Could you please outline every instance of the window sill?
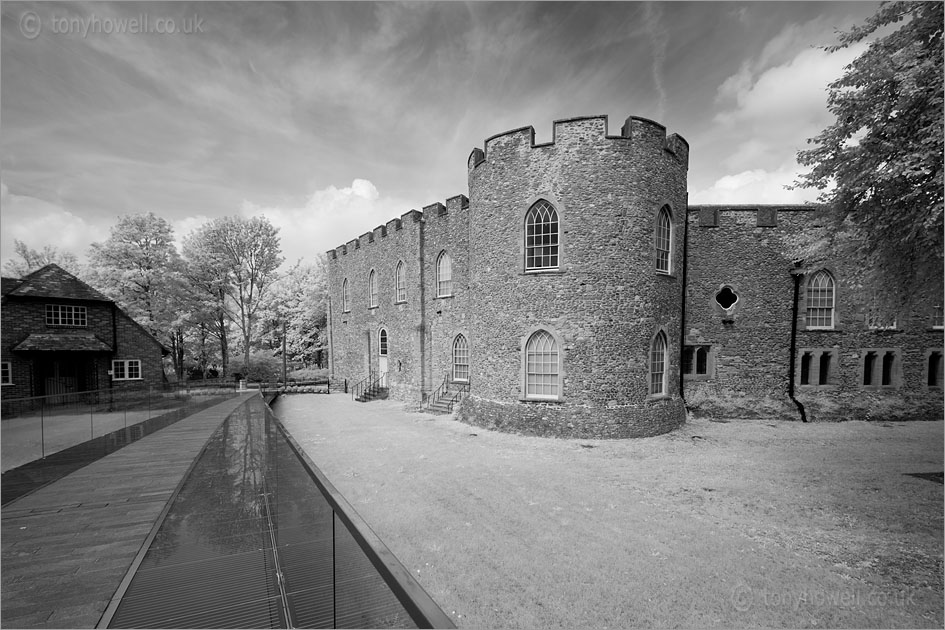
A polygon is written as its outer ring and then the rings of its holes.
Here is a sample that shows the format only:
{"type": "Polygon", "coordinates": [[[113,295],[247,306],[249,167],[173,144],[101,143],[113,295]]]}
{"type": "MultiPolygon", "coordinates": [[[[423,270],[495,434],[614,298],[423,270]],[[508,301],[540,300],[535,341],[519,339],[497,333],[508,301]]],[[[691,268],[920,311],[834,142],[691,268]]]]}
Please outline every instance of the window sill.
{"type": "Polygon", "coordinates": [[[523,276],[542,275],[563,275],[567,272],[559,268],[549,268],[547,269],[527,269],[523,271],[519,274],[523,276]]]}
{"type": "Polygon", "coordinates": [[[369,312],[371,310],[375,310],[379,308],[379,304],[378,306],[369,306],[368,308],[369,312]]]}
{"type": "Polygon", "coordinates": [[[395,301],[394,304],[397,305],[405,304],[408,302],[405,300],[401,300],[399,301],[395,301]]]}
{"type": "Polygon", "coordinates": [[[676,279],[676,275],[675,274],[671,272],[667,272],[656,270],[655,272],[656,276],[661,277],[669,278],[672,279],[676,279]]]}
{"type": "Polygon", "coordinates": [[[558,396],[556,397],[548,397],[544,398],[536,397],[520,397],[518,402],[527,403],[554,403],[559,404],[564,402],[563,397],[558,396]]]}
{"type": "Polygon", "coordinates": [[[142,376],[137,378],[114,378],[111,380],[117,382],[120,381],[139,381],[144,380],[142,376]]]}
{"type": "Polygon", "coordinates": [[[449,299],[454,297],[453,293],[448,295],[438,295],[433,299],[449,299]]]}

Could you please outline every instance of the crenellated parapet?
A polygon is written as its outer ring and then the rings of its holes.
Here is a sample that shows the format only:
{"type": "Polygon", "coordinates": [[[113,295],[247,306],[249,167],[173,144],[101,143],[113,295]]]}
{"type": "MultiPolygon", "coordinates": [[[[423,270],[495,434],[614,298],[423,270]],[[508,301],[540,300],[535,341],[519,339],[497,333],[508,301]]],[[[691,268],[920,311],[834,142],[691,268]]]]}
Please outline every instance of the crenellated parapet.
{"type": "Polygon", "coordinates": [[[364,233],[357,238],[326,252],[329,259],[333,260],[376,244],[383,243],[388,236],[406,230],[419,230],[422,223],[464,211],[469,211],[469,200],[467,196],[460,194],[447,199],[445,204],[441,202],[437,202],[424,207],[422,211],[411,210],[398,218],[394,218],[382,225],[375,227],[372,231],[364,233]]]}
{"type": "Polygon", "coordinates": [[[467,163],[468,169],[472,171],[488,160],[501,161],[519,156],[528,150],[579,144],[592,145],[606,141],[625,144],[637,154],[666,154],[688,169],[689,151],[688,142],[678,134],[667,135],[665,126],[651,120],[635,116],[628,117],[618,135],[608,135],[608,117],[604,115],[571,118],[554,121],[551,142],[535,144],[535,131],[532,126],[522,127],[491,136],[485,140],[483,149],[474,148],[470,154],[467,163]]]}

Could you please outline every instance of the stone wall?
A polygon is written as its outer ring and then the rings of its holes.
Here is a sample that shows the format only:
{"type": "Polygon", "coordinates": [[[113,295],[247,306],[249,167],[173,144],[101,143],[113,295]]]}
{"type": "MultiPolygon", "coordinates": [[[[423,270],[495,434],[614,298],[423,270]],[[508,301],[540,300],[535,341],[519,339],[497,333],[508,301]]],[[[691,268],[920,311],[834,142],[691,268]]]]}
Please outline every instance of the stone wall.
{"type": "Polygon", "coordinates": [[[330,309],[330,371],[333,388],[350,387],[379,369],[379,333],[382,328],[388,333],[388,384],[392,397],[405,401],[419,401],[423,369],[421,351],[423,289],[422,274],[423,214],[417,211],[411,211],[328,253],[330,309]],[[403,262],[405,273],[406,301],[396,301],[395,276],[397,264],[403,262]],[[370,307],[369,278],[372,271],[376,274],[378,294],[377,307],[370,307]],[[343,308],[342,285],[347,279],[350,309],[346,312],[343,308]]]}
{"type": "Polygon", "coordinates": [[[472,312],[471,398],[460,409],[460,418],[472,423],[502,426],[541,433],[618,437],[649,434],[677,426],[685,418],[676,375],[680,330],[682,235],[685,219],[688,148],[679,136],[667,137],[663,126],[643,119],[629,118],[620,136],[608,136],[606,116],[556,121],[552,143],[535,145],[533,128],[519,129],[487,139],[484,151],[475,150],[469,159],[471,293],[474,305],[472,312]],[[563,373],[561,396],[554,402],[533,402],[524,396],[524,345],[537,329],[548,330],[558,341],[563,373]],[[530,207],[541,198],[552,204],[559,215],[559,268],[535,272],[524,269],[524,218],[530,207]],[[661,330],[667,335],[670,351],[668,394],[653,399],[649,394],[649,350],[654,335],[661,330]],[[653,232],[657,213],[664,205],[670,208],[675,233],[671,274],[656,273],[653,232]],[[648,423],[657,408],[670,410],[671,421],[648,423]]]}
{"type": "Polygon", "coordinates": [[[836,283],[835,326],[830,330],[806,329],[806,287],[810,276],[798,275],[798,303],[793,356],[791,342],[795,275],[800,272],[791,261],[785,239],[813,226],[815,206],[694,206],[689,209],[687,280],[685,311],[685,344],[710,348],[709,374],[684,378],[684,392],[688,408],[700,414],[722,417],[775,417],[797,419],[819,420],[942,417],[941,389],[927,387],[928,352],[942,345],[942,333],[931,329],[932,307],[941,303],[941,291],[928,290],[922,311],[900,318],[895,331],[871,330],[867,324],[867,295],[848,284],[843,261],[828,267],[836,283]],[[897,351],[896,383],[888,387],[863,387],[863,356],[867,350],[893,349],[897,351]],[[729,310],[720,306],[715,297],[727,286],[738,298],[729,310]],[[831,354],[828,382],[819,384],[819,358],[824,352],[831,354]],[[802,355],[811,353],[808,384],[802,384],[802,355]],[[790,398],[792,373],[794,400],[790,398]]]}

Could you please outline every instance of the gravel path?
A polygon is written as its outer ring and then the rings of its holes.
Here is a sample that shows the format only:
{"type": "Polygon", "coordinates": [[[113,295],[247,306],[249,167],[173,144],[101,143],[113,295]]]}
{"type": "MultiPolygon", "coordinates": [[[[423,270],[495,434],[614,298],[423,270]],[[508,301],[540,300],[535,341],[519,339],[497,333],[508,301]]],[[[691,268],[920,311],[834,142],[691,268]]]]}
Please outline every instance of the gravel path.
{"type": "Polygon", "coordinates": [[[284,396],[273,407],[293,436],[459,627],[533,628],[544,627],[943,627],[943,485],[908,474],[943,471],[943,422],[810,424],[740,420],[724,423],[695,419],[671,434],[645,439],[616,441],[543,439],[492,432],[443,417],[405,412],[394,402],[353,403],[345,394],[284,396]]]}

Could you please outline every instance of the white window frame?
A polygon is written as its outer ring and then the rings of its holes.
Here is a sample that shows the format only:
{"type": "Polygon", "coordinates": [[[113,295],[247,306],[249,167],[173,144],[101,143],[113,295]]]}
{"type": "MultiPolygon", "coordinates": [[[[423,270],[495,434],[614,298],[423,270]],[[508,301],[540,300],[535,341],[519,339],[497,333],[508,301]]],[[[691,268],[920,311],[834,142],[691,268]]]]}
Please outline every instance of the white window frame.
{"type": "Polygon", "coordinates": [[[562,399],[562,358],[561,345],[555,335],[550,330],[539,328],[528,335],[523,347],[523,392],[525,400],[548,401],[558,401],[562,399]]]}
{"type": "Polygon", "coordinates": [[[833,276],[829,271],[822,269],[817,272],[808,279],[805,291],[806,304],[805,315],[805,330],[832,330],[835,326],[836,304],[836,282],[833,276]],[[829,305],[825,295],[815,295],[815,293],[825,293],[829,288],[829,305]],[[829,313],[829,323],[824,323],[827,319],[829,313]],[[820,279],[824,279],[822,285],[820,279]]]}
{"type": "Polygon", "coordinates": [[[133,380],[143,380],[142,366],[140,359],[123,359],[119,360],[112,360],[112,380],[118,381],[133,380]],[[129,376],[132,365],[136,366],[138,376],[129,376]]]}
{"type": "Polygon", "coordinates": [[[436,297],[450,297],[453,295],[452,288],[452,260],[448,253],[444,250],[438,256],[436,262],[436,297]]]}
{"type": "Polygon", "coordinates": [[[663,397],[668,396],[669,348],[668,339],[664,331],[660,330],[652,338],[650,347],[648,377],[648,389],[650,397],[663,397]]]}
{"type": "Polygon", "coordinates": [[[452,377],[453,381],[462,382],[468,382],[469,378],[469,350],[468,341],[463,334],[458,334],[454,339],[452,350],[452,377]]]}
{"type": "Polygon", "coordinates": [[[934,330],[941,330],[945,329],[945,313],[943,313],[943,306],[940,304],[933,307],[931,328],[934,330]]]}
{"type": "Polygon", "coordinates": [[[348,286],[348,281],[346,277],[342,284],[342,312],[346,313],[350,312],[350,304],[348,286]]]}
{"type": "Polygon", "coordinates": [[[525,258],[524,263],[526,271],[548,271],[558,270],[560,265],[560,223],[558,213],[554,205],[544,199],[539,199],[530,207],[525,216],[524,235],[525,241],[524,246],[525,258]]]}
{"type": "Polygon", "coordinates": [[[369,275],[369,308],[374,308],[378,307],[378,293],[377,276],[376,271],[372,269],[369,275]]]}
{"type": "Polygon", "coordinates": [[[654,239],[655,269],[658,274],[672,275],[673,241],[674,231],[671,211],[668,205],[663,205],[658,211],[654,228],[654,239]]]}
{"type": "Polygon", "coordinates": [[[379,356],[385,357],[389,356],[389,334],[385,328],[381,328],[378,332],[378,352],[379,356]]]}
{"type": "Polygon", "coordinates": [[[88,327],[88,320],[87,307],[80,305],[45,304],[45,321],[47,326],[56,327],[88,327]]]}
{"type": "Polygon", "coordinates": [[[0,386],[13,385],[12,376],[12,362],[8,361],[0,362],[0,386]]]}
{"type": "Polygon", "coordinates": [[[395,270],[395,303],[403,303],[407,301],[406,284],[406,273],[404,261],[399,261],[395,270]]]}

